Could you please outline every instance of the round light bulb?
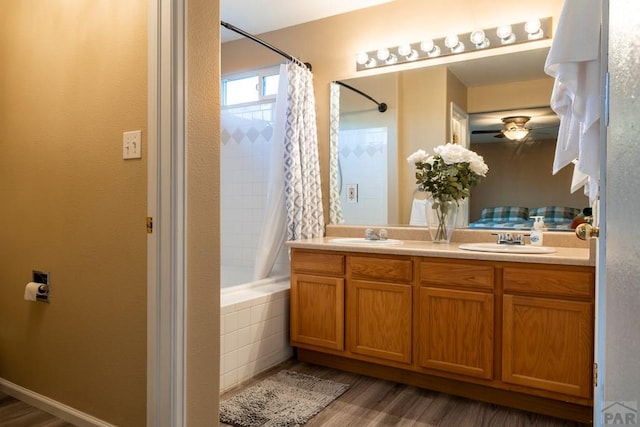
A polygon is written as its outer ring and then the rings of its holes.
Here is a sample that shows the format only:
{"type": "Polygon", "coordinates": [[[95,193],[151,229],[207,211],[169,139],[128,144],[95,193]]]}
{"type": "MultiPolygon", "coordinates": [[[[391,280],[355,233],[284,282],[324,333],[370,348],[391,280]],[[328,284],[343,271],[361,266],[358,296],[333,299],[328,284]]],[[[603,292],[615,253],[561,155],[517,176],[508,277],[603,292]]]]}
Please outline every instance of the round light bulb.
{"type": "Polygon", "coordinates": [[[388,59],[390,55],[390,53],[388,49],[386,48],[382,48],[377,51],[377,58],[380,60],[384,61],[388,59]]]}
{"type": "Polygon", "coordinates": [[[502,25],[497,28],[496,33],[498,37],[502,39],[506,38],[510,36],[512,32],[511,26],[509,25],[502,25]]]}
{"type": "Polygon", "coordinates": [[[503,44],[507,44],[515,42],[516,39],[514,33],[513,35],[512,29],[510,25],[503,25],[498,27],[496,31],[496,35],[501,39],[501,43],[503,44]]]}
{"type": "Polygon", "coordinates": [[[458,45],[459,41],[458,36],[456,35],[450,35],[446,37],[444,42],[446,47],[453,49],[458,45]]]}
{"type": "Polygon", "coordinates": [[[476,30],[471,33],[470,37],[470,41],[475,44],[477,45],[482,43],[483,41],[484,43],[485,35],[483,30],[476,30]]]}
{"type": "Polygon", "coordinates": [[[533,40],[542,38],[544,34],[541,28],[541,21],[538,19],[533,19],[525,22],[525,30],[528,34],[528,39],[533,40]]]}
{"type": "Polygon", "coordinates": [[[422,51],[427,53],[432,51],[434,48],[434,44],[433,40],[425,40],[420,43],[420,48],[422,51]]]}
{"type": "Polygon", "coordinates": [[[465,47],[463,43],[459,41],[459,39],[457,35],[450,35],[446,37],[444,42],[446,47],[450,49],[452,53],[459,53],[464,51],[465,47]]]}
{"type": "Polygon", "coordinates": [[[408,44],[403,44],[405,45],[400,45],[398,48],[398,54],[402,56],[408,56],[412,53],[412,49],[410,45],[408,44]]]}
{"type": "Polygon", "coordinates": [[[533,34],[537,32],[541,29],[541,21],[538,19],[534,19],[527,21],[525,24],[525,31],[530,34],[533,34]]]}
{"type": "Polygon", "coordinates": [[[471,33],[470,37],[470,41],[477,47],[475,48],[485,48],[489,46],[490,44],[489,40],[487,39],[483,30],[476,30],[471,33]]]}
{"type": "Polygon", "coordinates": [[[369,57],[367,53],[365,52],[361,52],[356,55],[356,60],[357,64],[361,65],[365,65],[369,60],[369,57]]]}

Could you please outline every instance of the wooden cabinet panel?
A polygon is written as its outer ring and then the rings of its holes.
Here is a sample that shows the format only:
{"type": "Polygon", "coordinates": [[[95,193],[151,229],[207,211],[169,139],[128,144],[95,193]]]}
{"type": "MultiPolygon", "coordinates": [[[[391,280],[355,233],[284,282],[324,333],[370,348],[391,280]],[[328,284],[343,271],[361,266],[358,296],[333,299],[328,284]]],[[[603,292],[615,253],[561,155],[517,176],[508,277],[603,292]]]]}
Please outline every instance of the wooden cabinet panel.
{"type": "Polygon", "coordinates": [[[292,271],[304,273],[315,273],[327,275],[343,275],[345,272],[345,257],[344,255],[321,252],[312,252],[296,251],[294,250],[291,260],[291,267],[292,271]]]}
{"type": "Polygon", "coordinates": [[[412,333],[412,286],[408,285],[352,280],[347,284],[347,311],[348,347],[352,353],[364,355],[398,362],[411,363],[412,333]]]}
{"type": "Polygon", "coordinates": [[[493,377],[494,309],[493,294],[477,292],[425,287],[419,289],[419,314],[418,325],[419,365],[423,367],[488,379],[493,377]]]}
{"type": "Polygon", "coordinates": [[[543,268],[515,268],[505,267],[503,271],[503,280],[505,292],[513,293],[517,292],[545,296],[553,295],[560,296],[591,298],[594,296],[594,273],[593,269],[586,269],[581,271],[543,268]]]}
{"type": "Polygon", "coordinates": [[[291,305],[290,315],[291,341],[295,343],[307,344],[337,350],[344,350],[344,279],[324,276],[297,274],[293,273],[291,277],[290,305],[291,305]]]}
{"type": "Polygon", "coordinates": [[[429,260],[420,262],[420,284],[440,285],[447,286],[454,285],[459,287],[492,290],[494,286],[494,268],[490,265],[483,265],[471,263],[438,262],[429,260]]]}
{"type": "Polygon", "coordinates": [[[506,382],[581,397],[590,397],[592,393],[593,311],[591,302],[564,301],[556,299],[511,295],[504,295],[503,300],[504,321],[503,326],[502,381],[506,382]]]}
{"type": "Polygon", "coordinates": [[[348,260],[351,278],[358,279],[380,281],[388,281],[394,283],[400,282],[407,283],[412,281],[412,260],[401,257],[374,257],[350,256],[348,260]]]}

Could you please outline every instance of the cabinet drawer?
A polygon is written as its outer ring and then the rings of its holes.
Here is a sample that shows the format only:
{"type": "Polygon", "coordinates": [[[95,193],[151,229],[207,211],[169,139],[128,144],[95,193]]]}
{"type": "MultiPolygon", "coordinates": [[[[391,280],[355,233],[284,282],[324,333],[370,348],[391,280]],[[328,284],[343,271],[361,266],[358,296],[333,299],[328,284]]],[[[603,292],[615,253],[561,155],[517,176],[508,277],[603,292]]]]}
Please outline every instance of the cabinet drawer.
{"type": "Polygon", "coordinates": [[[468,263],[436,262],[437,261],[424,261],[420,263],[420,283],[424,285],[433,285],[456,286],[468,288],[492,290],[494,286],[494,270],[493,266],[468,263]]]}
{"type": "Polygon", "coordinates": [[[531,294],[545,296],[550,295],[561,296],[592,298],[594,295],[594,273],[591,269],[582,271],[542,268],[512,268],[508,267],[503,269],[503,283],[505,292],[511,292],[531,294]]]}
{"type": "Polygon", "coordinates": [[[398,258],[386,258],[351,256],[348,259],[352,279],[366,279],[378,281],[405,282],[412,282],[412,261],[408,259],[398,258]]]}
{"type": "Polygon", "coordinates": [[[333,275],[343,275],[345,271],[344,255],[319,252],[305,252],[295,251],[292,253],[291,264],[292,271],[324,274],[333,275]]]}

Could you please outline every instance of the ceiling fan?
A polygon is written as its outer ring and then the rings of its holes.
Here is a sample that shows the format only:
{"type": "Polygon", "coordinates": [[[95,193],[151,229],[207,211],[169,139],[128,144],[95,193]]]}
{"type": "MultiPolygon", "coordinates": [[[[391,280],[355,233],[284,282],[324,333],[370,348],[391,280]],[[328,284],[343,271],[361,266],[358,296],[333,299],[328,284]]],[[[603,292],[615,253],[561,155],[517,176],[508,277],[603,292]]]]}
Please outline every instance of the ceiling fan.
{"type": "Polygon", "coordinates": [[[517,141],[521,141],[529,135],[530,129],[525,126],[531,118],[530,116],[510,116],[501,118],[503,125],[503,129],[493,130],[473,130],[471,134],[495,134],[494,137],[499,138],[505,137],[511,140],[517,141]]]}
{"type": "Polygon", "coordinates": [[[560,121],[556,113],[549,107],[534,107],[530,108],[473,113],[469,115],[469,129],[472,143],[488,143],[501,141],[522,144],[556,139],[560,121]]]}

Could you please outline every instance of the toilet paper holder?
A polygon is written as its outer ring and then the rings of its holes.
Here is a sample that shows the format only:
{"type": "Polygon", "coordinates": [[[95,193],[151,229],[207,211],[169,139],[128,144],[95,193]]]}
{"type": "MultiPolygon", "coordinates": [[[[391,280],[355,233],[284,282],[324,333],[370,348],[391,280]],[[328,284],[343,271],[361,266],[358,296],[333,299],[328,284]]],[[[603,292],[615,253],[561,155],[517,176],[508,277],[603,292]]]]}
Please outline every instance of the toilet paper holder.
{"type": "Polygon", "coordinates": [[[37,291],[36,298],[37,301],[45,302],[49,302],[50,283],[49,282],[49,272],[33,270],[32,272],[33,282],[40,284],[37,291]]]}

